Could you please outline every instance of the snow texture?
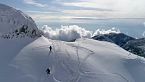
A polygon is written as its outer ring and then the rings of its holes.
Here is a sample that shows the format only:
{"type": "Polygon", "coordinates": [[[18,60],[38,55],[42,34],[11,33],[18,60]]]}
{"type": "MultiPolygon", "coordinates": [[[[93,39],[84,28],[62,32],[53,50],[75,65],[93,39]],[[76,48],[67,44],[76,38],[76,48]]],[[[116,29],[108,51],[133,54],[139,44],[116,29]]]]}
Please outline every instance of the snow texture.
{"type": "MultiPolygon", "coordinates": [[[[20,82],[18,81],[25,82],[144,82],[145,80],[144,76],[145,74],[145,62],[144,58],[139,57],[124,50],[116,45],[112,43],[100,41],[97,41],[89,39],[79,39],[75,42],[67,42],[52,40],[48,39],[44,37],[41,37],[36,40],[25,47],[13,58],[9,64],[6,65],[10,66],[5,70],[5,69],[2,70],[6,71],[5,76],[6,77],[4,80],[4,76],[0,75],[0,81],[5,82],[20,82]],[[49,68],[50,69],[50,73],[48,76],[45,69],[49,68]],[[49,51],[49,46],[52,46],[52,51],[49,51]]],[[[3,60],[5,59],[0,59],[3,60]]]]}
{"type": "MultiPolygon", "coordinates": [[[[20,11],[8,6],[1,4],[0,5],[0,82],[10,82],[12,78],[13,79],[17,77],[14,75],[18,73],[15,70],[11,69],[9,65],[10,63],[24,47],[38,38],[38,37],[33,38],[29,37],[22,38],[21,36],[21,38],[17,36],[15,36],[16,34],[16,29],[20,29],[21,29],[21,32],[17,30],[17,34],[22,32],[24,32],[24,28],[26,28],[23,26],[27,26],[28,27],[27,30],[33,30],[38,31],[38,28],[37,28],[35,23],[31,18],[20,11]],[[21,28],[22,26],[23,28],[23,29],[21,28]],[[16,38],[11,38],[14,37],[16,38]]],[[[16,82],[13,80],[12,80],[12,81],[16,82]]]]}

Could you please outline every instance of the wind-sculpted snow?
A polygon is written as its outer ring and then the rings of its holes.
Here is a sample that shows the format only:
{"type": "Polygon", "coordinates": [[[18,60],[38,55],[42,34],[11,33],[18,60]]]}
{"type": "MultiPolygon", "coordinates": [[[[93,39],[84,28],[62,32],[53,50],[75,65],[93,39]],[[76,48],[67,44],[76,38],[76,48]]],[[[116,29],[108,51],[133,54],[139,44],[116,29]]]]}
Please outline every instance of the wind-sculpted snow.
{"type": "Polygon", "coordinates": [[[79,39],[75,41],[77,42],[66,42],[47,39],[43,37],[41,37],[21,50],[21,51],[14,59],[10,64],[10,68],[14,70],[14,71],[9,73],[15,73],[11,76],[15,77],[15,78],[7,80],[7,81],[3,80],[2,82],[10,82],[8,81],[15,82],[66,82],[144,82],[145,80],[144,76],[145,74],[145,62],[144,58],[139,57],[134,55],[111,43],[101,41],[97,41],[89,39],[79,39]],[[50,70],[50,74],[47,75],[46,70],[48,67],[50,70]],[[52,46],[52,51],[49,51],[49,46],[52,46]]]}
{"type": "Polygon", "coordinates": [[[120,30],[115,28],[107,29],[109,30],[101,29],[97,29],[93,34],[93,31],[90,31],[79,26],[75,25],[65,26],[61,26],[61,28],[59,29],[52,29],[52,27],[47,27],[49,26],[45,25],[41,28],[40,29],[44,32],[44,36],[50,39],[56,40],[69,41],[74,41],[79,38],[91,38],[93,36],[103,34],[116,33],[120,33],[120,30]]]}

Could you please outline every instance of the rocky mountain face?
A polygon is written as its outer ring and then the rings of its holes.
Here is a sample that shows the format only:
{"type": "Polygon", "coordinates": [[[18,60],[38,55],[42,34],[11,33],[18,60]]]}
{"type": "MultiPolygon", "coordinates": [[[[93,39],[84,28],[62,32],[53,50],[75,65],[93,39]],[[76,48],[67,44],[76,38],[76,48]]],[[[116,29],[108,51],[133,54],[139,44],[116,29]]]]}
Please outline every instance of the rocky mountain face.
{"type": "Polygon", "coordinates": [[[30,28],[26,25],[24,25],[20,28],[18,28],[10,32],[1,34],[1,36],[0,37],[6,39],[19,38],[30,37],[31,38],[40,37],[42,33],[40,33],[42,32],[36,29],[28,29],[30,28]]]}
{"type": "Polygon", "coordinates": [[[108,34],[97,35],[91,38],[93,38],[93,39],[102,41],[106,41],[114,43],[120,46],[120,47],[124,46],[127,42],[131,40],[135,40],[135,38],[129,36],[122,33],[110,33],[108,34]]]}
{"type": "Polygon", "coordinates": [[[145,57],[145,38],[137,39],[134,38],[129,36],[122,33],[109,33],[111,34],[97,35],[93,37],[92,38],[96,40],[105,41],[117,44],[117,45],[130,52],[140,56],[145,57]]]}
{"type": "Polygon", "coordinates": [[[127,42],[123,47],[124,49],[131,52],[140,56],[145,57],[145,38],[141,38],[141,39],[132,40],[127,42]]]}

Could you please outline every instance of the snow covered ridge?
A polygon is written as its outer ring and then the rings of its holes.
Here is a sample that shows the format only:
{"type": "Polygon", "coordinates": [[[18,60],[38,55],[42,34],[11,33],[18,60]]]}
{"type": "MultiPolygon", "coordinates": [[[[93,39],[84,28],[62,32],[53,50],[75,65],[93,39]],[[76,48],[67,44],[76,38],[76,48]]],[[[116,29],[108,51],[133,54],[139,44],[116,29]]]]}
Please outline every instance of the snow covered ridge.
{"type": "Polygon", "coordinates": [[[42,35],[38,32],[40,32],[37,27],[35,23],[32,18],[25,14],[19,10],[17,10],[11,7],[7,6],[3,4],[0,4],[0,34],[1,38],[6,38],[21,37],[27,36],[32,37],[34,37],[34,35],[38,36],[42,35]]]}
{"type": "Polygon", "coordinates": [[[144,82],[145,80],[144,75],[145,77],[145,59],[137,56],[126,51],[112,43],[100,41],[98,41],[91,39],[79,39],[74,42],[65,42],[57,40],[51,40],[44,37],[40,37],[40,38],[36,40],[22,49],[18,55],[13,59],[9,66],[9,69],[13,69],[13,71],[9,70],[10,74],[4,74],[8,76],[3,78],[8,78],[12,76],[13,76],[13,78],[2,80],[2,82],[55,82],[144,82]],[[48,69],[49,67],[50,73],[48,74],[46,73],[46,69],[48,69]],[[49,46],[52,46],[52,51],[49,50],[49,46]]]}

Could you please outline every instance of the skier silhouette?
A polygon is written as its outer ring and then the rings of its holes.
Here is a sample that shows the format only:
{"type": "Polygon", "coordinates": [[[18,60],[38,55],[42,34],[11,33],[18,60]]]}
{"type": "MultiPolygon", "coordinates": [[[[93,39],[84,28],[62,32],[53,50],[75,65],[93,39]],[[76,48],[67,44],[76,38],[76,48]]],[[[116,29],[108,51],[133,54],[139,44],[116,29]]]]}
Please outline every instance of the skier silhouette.
{"type": "Polygon", "coordinates": [[[50,74],[50,69],[48,67],[46,70],[47,75],[48,74],[50,74]]]}
{"type": "Polygon", "coordinates": [[[49,48],[51,53],[52,47],[51,45],[49,48]]]}

